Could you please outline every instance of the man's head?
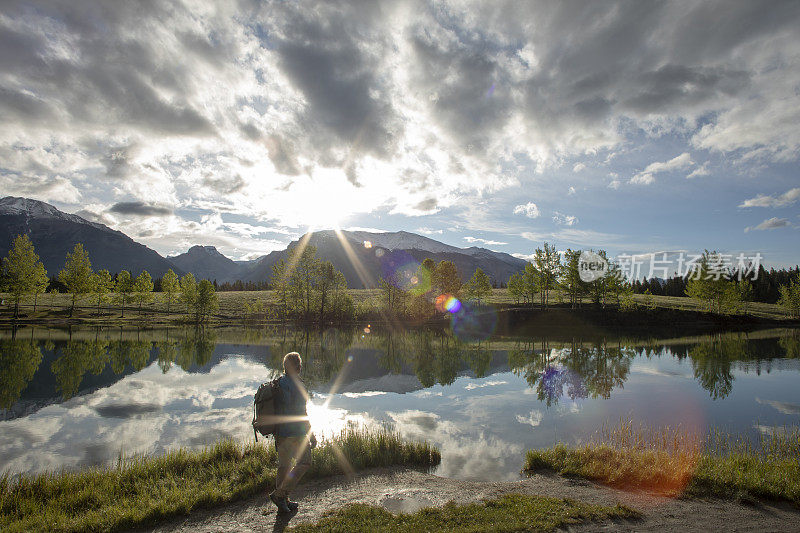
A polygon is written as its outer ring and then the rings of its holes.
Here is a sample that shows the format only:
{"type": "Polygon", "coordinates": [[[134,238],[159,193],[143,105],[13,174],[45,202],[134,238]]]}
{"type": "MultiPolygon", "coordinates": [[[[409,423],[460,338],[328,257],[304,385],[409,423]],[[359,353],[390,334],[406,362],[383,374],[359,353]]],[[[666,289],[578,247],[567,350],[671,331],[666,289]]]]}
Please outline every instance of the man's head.
{"type": "Polygon", "coordinates": [[[285,355],[283,359],[283,363],[284,373],[288,375],[299,375],[301,371],[302,361],[299,352],[290,352],[285,355]]]}

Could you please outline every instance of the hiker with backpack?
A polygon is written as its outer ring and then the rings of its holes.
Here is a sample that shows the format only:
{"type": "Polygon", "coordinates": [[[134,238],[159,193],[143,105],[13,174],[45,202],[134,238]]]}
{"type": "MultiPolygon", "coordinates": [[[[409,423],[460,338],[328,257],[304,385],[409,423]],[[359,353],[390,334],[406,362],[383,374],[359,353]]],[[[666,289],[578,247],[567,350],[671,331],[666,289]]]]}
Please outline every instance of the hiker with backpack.
{"type": "Polygon", "coordinates": [[[277,416],[274,431],[278,460],[276,488],[268,497],[278,508],[280,514],[297,511],[298,503],[289,500],[289,495],[311,465],[311,449],[317,445],[316,438],[311,431],[306,408],[309,395],[301,379],[302,361],[298,352],[289,352],[283,358],[284,374],[276,380],[275,397],[275,412],[277,416]]]}

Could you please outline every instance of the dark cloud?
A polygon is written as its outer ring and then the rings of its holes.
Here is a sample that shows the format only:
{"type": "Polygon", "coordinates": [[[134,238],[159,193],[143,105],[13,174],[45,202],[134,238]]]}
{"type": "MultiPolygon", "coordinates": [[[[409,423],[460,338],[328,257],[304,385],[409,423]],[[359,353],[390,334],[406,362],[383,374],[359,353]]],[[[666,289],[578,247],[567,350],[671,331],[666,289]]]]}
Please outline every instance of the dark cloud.
{"type": "Polygon", "coordinates": [[[438,204],[436,198],[427,198],[417,203],[414,208],[421,211],[431,211],[436,209],[438,204]]]}
{"type": "Polygon", "coordinates": [[[109,210],[111,212],[124,215],[145,216],[168,216],[172,214],[172,209],[166,206],[155,204],[150,204],[139,201],[134,201],[130,202],[119,202],[113,205],[109,210]]]}
{"type": "MultiPolygon", "coordinates": [[[[3,10],[9,16],[17,15],[20,21],[29,20],[33,13],[57,26],[57,33],[48,34],[42,25],[40,33],[24,31],[22,27],[0,26],[0,65],[8,79],[24,79],[24,94],[4,86],[0,92],[0,105],[25,117],[59,119],[48,126],[74,127],[78,124],[114,124],[119,127],[131,126],[166,135],[207,135],[216,130],[207,117],[184,97],[193,91],[190,69],[181,64],[165,65],[159,39],[146,39],[144,32],[137,34],[135,29],[146,26],[145,20],[157,21],[176,8],[157,1],[135,6],[122,3],[99,6],[91,2],[6,2],[3,10]],[[52,37],[60,37],[66,54],[55,52],[52,37]]],[[[202,48],[201,39],[195,35],[194,41],[187,37],[187,50],[208,58],[210,53],[202,48]]]]}
{"type": "MultiPolygon", "coordinates": [[[[376,19],[364,21],[364,13],[356,13],[357,9],[320,3],[315,10],[299,4],[304,9],[286,11],[282,20],[275,21],[280,28],[276,35],[280,36],[274,50],[281,69],[304,95],[306,106],[297,122],[313,136],[317,148],[327,148],[333,146],[355,146],[360,153],[369,153],[383,157],[391,153],[397,137],[403,130],[387,93],[387,89],[379,74],[380,55],[369,53],[372,46],[382,47],[380,28],[368,25],[376,19]]],[[[374,17],[379,11],[367,10],[374,17]]]]}
{"type": "Polygon", "coordinates": [[[294,145],[277,135],[271,135],[265,142],[270,158],[279,174],[294,176],[300,174],[300,170],[294,145]]]}
{"type": "Polygon", "coordinates": [[[128,177],[135,171],[134,167],[130,162],[138,146],[133,144],[115,147],[111,147],[101,158],[101,162],[105,168],[107,177],[114,179],[123,179],[128,177]]]}
{"type": "Polygon", "coordinates": [[[246,123],[240,124],[239,128],[242,133],[248,138],[254,141],[261,139],[262,135],[261,131],[253,123],[250,122],[246,123]]]}
{"type": "Polygon", "coordinates": [[[209,174],[203,178],[202,184],[221,194],[230,194],[241,191],[245,185],[243,178],[238,174],[230,178],[228,177],[216,177],[209,174]]]}

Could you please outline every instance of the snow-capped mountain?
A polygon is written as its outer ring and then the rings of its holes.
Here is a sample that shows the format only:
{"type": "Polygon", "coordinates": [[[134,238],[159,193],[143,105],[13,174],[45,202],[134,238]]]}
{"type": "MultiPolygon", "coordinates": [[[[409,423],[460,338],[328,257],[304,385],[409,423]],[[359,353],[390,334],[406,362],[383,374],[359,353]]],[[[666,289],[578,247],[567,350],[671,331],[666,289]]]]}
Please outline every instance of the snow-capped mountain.
{"type": "Polygon", "coordinates": [[[125,234],[98,223],[91,222],[77,215],[62,212],[53,206],[44,202],[25,198],[5,197],[0,200],[0,256],[6,256],[15,237],[20,234],[27,234],[33,243],[36,251],[50,276],[55,276],[63,267],[67,253],[72,251],[76,243],[82,243],[88,254],[94,270],[107,269],[113,274],[128,269],[134,276],[146,269],[153,277],[161,277],[170,267],[178,274],[185,273],[151,249],[134,241],[125,234]]]}
{"type": "Polygon", "coordinates": [[[41,201],[26,198],[9,196],[0,199],[0,215],[12,215],[23,216],[28,218],[47,219],[63,220],[75,223],[89,225],[100,230],[115,233],[122,233],[111,229],[104,225],[89,221],[77,215],[63,212],[51,205],[41,201]]]}
{"type": "Polygon", "coordinates": [[[407,250],[412,249],[440,253],[453,252],[460,253],[464,253],[464,249],[442,243],[433,239],[405,231],[391,232],[343,231],[340,232],[350,240],[360,245],[369,240],[372,246],[380,247],[389,250],[407,250]]]}
{"type": "MultiPolygon", "coordinates": [[[[234,261],[220,253],[214,246],[193,246],[185,253],[165,258],[153,250],[134,241],[123,233],[85,219],[77,215],[65,213],[47,203],[24,198],[7,197],[0,199],[0,255],[6,255],[15,236],[22,233],[28,234],[50,275],[56,275],[63,266],[67,252],[71,252],[77,242],[81,242],[89,254],[94,270],[105,268],[114,274],[124,269],[135,275],[146,269],[154,277],[160,277],[171,267],[178,275],[191,271],[198,279],[216,280],[220,282],[237,280],[259,282],[270,280],[273,265],[288,254],[288,249],[298,244],[300,239],[289,244],[286,249],[272,252],[252,261],[234,261]]],[[[342,231],[324,230],[300,238],[316,248],[318,258],[329,261],[344,274],[349,286],[355,288],[376,287],[381,278],[391,274],[399,268],[421,263],[425,258],[453,261],[465,282],[477,268],[481,268],[496,283],[506,283],[512,274],[524,268],[525,262],[508,254],[477,247],[460,248],[406,231],[392,232],[342,231]]]]}

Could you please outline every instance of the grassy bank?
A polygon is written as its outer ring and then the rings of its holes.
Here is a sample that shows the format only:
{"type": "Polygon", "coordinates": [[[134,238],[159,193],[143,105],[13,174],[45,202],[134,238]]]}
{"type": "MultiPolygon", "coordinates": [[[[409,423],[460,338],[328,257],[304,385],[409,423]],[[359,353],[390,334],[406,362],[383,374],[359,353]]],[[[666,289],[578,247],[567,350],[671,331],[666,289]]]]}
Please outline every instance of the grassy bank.
{"type": "MultiPolygon", "coordinates": [[[[21,303],[19,323],[76,323],[106,325],[137,325],[146,324],[151,327],[186,322],[183,305],[174,303],[168,308],[161,293],[154,293],[154,299],[141,305],[135,304],[126,306],[123,319],[119,304],[103,303],[99,313],[95,301],[91,296],[78,301],[73,318],[69,318],[72,295],[47,293],[38,296],[37,309],[34,314],[31,298],[21,303]]],[[[262,322],[271,316],[277,316],[278,302],[275,291],[238,291],[218,292],[219,309],[211,321],[220,324],[240,324],[246,322],[262,322]],[[269,311],[255,316],[247,314],[248,306],[254,306],[258,301],[269,311]]],[[[624,315],[646,314],[655,310],[666,310],[707,313],[707,305],[696,299],[662,296],[633,295],[633,300],[638,305],[637,309],[624,315]]],[[[380,291],[376,289],[347,289],[354,302],[354,320],[380,321],[382,316],[380,309],[380,291]]],[[[747,306],[748,317],[769,320],[786,320],[785,311],[776,304],[749,302],[747,306]]],[[[516,303],[506,289],[493,289],[491,294],[485,298],[484,302],[500,309],[528,309],[535,310],[539,307],[516,303]]],[[[6,301],[6,305],[0,307],[0,323],[12,324],[13,308],[9,303],[8,294],[0,294],[6,301]]],[[[558,291],[553,291],[551,295],[554,308],[568,311],[564,296],[558,291]]],[[[581,299],[581,308],[592,308],[593,304],[587,296],[581,299]]],[[[608,312],[616,308],[612,306],[603,311],[608,312]]]]}
{"type": "MultiPolygon", "coordinates": [[[[275,447],[224,441],[202,451],[177,450],[160,457],[141,456],[120,461],[116,466],[80,471],[26,475],[13,479],[7,474],[0,481],[0,530],[5,532],[40,531],[76,532],[81,531],[110,531],[147,525],[200,508],[218,506],[265,491],[274,485],[276,462],[275,447]]],[[[347,430],[340,435],[319,445],[313,452],[313,464],[306,478],[317,478],[369,467],[401,465],[405,466],[428,467],[438,464],[440,459],[439,451],[427,444],[406,442],[394,433],[347,430]]]]}
{"type": "Polygon", "coordinates": [[[572,448],[560,444],[548,449],[528,451],[523,471],[530,474],[542,470],[552,470],[566,476],[575,476],[622,488],[644,489],[667,494],[702,497],[709,496],[747,500],[756,499],[785,500],[800,506],[800,429],[796,426],[777,429],[760,436],[759,441],[754,443],[741,437],[716,431],[704,436],[688,434],[676,429],[666,428],[654,430],[626,422],[613,427],[605,427],[591,443],[585,446],[572,448]]]}
{"type": "Polygon", "coordinates": [[[352,504],[332,512],[315,524],[302,524],[290,530],[297,533],[335,532],[349,533],[396,532],[415,533],[421,531],[431,532],[528,531],[549,531],[569,525],[586,521],[598,521],[608,519],[630,519],[639,517],[638,512],[620,505],[612,507],[586,504],[573,500],[515,494],[510,494],[494,500],[457,506],[452,502],[440,508],[426,508],[412,514],[393,514],[379,507],[361,504],[352,504]]]}

